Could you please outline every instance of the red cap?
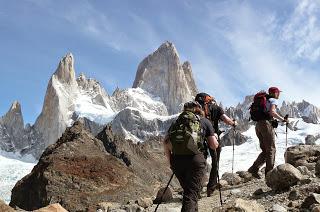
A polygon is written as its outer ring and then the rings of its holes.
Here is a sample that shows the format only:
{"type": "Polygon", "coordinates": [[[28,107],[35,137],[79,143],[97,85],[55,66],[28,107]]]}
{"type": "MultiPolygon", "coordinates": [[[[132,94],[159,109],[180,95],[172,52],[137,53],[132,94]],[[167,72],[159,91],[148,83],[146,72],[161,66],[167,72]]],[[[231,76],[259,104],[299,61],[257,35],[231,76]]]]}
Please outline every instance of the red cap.
{"type": "Polygon", "coordinates": [[[278,89],[280,88],[274,87],[270,87],[268,91],[270,93],[268,94],[273,93],[279,93],[282,92],[278,89]]]}

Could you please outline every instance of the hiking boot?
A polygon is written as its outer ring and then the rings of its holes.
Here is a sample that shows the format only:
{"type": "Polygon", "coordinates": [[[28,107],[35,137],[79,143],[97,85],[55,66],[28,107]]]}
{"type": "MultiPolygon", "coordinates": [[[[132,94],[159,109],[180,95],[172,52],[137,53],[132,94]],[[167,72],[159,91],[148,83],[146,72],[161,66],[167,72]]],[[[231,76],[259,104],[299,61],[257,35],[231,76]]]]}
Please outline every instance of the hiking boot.
{"type": "Polygon", "coordinates": [[[258,172],[249,172],[253,177],[257,179],[261,179],[261,177],[258,172]]]}
{"type": "Polygon", "coordinates": [[[207,197],[213,196],[212,195],[217,188],[221,188],[221,185],[218,183],[216,184],[210,188],[207,188],[207,197]]]}

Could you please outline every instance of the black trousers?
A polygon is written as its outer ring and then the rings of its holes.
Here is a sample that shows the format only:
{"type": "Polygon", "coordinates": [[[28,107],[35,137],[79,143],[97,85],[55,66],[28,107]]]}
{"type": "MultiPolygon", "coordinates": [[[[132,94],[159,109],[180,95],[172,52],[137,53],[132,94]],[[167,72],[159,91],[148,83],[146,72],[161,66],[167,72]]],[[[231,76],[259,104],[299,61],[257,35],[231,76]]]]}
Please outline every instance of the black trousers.
{"type": "Polygon", "coordinates": [[[174,173],[179,181],[180,184],[183,189],[183,199],[181,212],[198,212],[198,194],[202,188],[202,181],[204,177],[205,173],[206,161],[203,154],[198,154],[191,156],[172,156],[171,165],[174,173]]]}
{"type": "Polygon", "coordinates": [[[219,162],[220,158],[221,148],[220,146],[215,150],[212,150],[210,147],[209,150],[212,160],[212,167],[210,173],[209,181],[207,185],[207,190],[209,190],[213,189],[216,184],[217,184],[218,180],[217,181],[218,177],[219,162]],[[215,154],[215,151],[216,151],[217,154],[215,154]]]}

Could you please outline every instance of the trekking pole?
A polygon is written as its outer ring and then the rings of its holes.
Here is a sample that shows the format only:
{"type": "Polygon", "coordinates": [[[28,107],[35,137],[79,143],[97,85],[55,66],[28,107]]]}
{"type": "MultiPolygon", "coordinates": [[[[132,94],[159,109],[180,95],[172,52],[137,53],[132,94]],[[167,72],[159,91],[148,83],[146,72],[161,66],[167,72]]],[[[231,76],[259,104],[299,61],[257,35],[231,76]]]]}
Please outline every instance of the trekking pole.
{"type": "Polygon", "coordinates": [[[232,185],[234,185],[234,155],[235,149],[236,135],[236,131],[235,124],[233,127],[234,133],[233,148],[232,163],[232,185]]]}
{"type": "Polygon", "coordinates": [[[156,207],[154,212],[156,212],[158,208],[162,201],[164,195],[169,186],[172,179],[173,179],[174,173],[172,173],[172,174],[169,181],[168,182],[161,196],[160,201],[156,207]]]}
{"type": "MultiPolygon", "coordinates": [[[[214,152],[216,160],[217,172],[218,186],[220,199],[221,207],[223,204],[222,198],[221,187],[220,183],[219,170],[219,161],[217,155],[217,151],[215,148],[214,152]]],[[[218,136],[218,138],[220,144],[220,140],[218,136]]]]}
{"type": "MultiPolygon", "coordinates": [[[[288,120],[286,123],[286,147],[287,149],[288,141],[288,137],[287,139],[288,135],[288,120]]],[[[288,113],[284,118],[284,120],[287,120],[288,118],[288,113]]]]}

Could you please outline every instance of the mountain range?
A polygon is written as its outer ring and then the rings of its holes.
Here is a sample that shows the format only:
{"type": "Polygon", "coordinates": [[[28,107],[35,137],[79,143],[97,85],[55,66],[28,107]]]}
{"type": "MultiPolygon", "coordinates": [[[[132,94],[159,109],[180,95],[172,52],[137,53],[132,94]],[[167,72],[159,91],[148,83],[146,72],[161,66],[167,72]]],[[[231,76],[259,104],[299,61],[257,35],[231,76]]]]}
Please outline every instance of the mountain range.
{"type": "MultiPolygon", "coordinates": [[[[38,159],[46,147],[56,142],[68,126],[72,125],[77,120],[82,120],[87,128],[92,134],[97,135],[107,123],[111,123],[111,131],[135,142],[142,142],[163,135],[182,108],[184,102],[192,100],[198,91],[193,75],[191,65],[188,61],[181,63],[178,53],[173,43],[165,42],[154,52],[146,57],[138,66],[135,79],[132,88],[121,89],[117,88],[110,96],[97,80],[88,77],[82,72],[77,78],[74,66],[74,57],[70,52],[61,59],[56,70],[49,80],[42,110],[33,125],[24,123],[19,101],[14,102],[7,113],[0,118],[0,149],[9,152],[14,152],[22,155],[30,154],[38,159]]],[[[297,118],[302,118],[304,122],[318,124],[320,120],[320,109],[308,102],[284,102],[279,106],[279,112],[297,118]]],[[[234,107],[225,108],[227,114],[240,122],[239,129],[246,130],[253,123],[249,121],[249,108],[254,95],[246,96],[243,102],[234,107]]]]}

